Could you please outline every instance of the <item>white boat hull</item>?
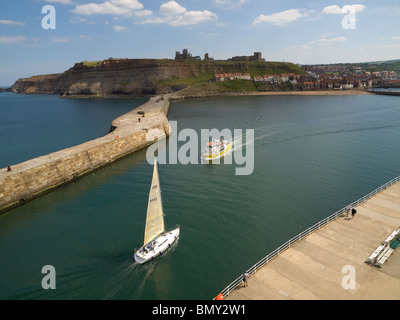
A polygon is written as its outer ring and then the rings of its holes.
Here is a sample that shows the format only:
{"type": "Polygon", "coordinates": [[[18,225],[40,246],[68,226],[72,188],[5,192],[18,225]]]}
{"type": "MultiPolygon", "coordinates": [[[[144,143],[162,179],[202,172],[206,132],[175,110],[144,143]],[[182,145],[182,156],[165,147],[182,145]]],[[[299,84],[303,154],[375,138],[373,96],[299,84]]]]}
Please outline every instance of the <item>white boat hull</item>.
{"type": "Polygon", "coordinates": [[[136,251],[134,257],[136,262],[142,264],[150,260],[152,260],[161,255],[170,248],[173,243],[179,238],[180,230],[179,225],[177,228],[171,231],[162,234],[153,240],[146,244],[136,251]]]}
{"type": "Polygon", "coordinates": [[[221,146],[217,144],[217,146],[210,149],[206,147],[201,158],[201,160],[206,161],[210,161],[219,159],[223,157],[229,153],[232,149],[232,142],[225,142],[223,146],[221,146]]]}

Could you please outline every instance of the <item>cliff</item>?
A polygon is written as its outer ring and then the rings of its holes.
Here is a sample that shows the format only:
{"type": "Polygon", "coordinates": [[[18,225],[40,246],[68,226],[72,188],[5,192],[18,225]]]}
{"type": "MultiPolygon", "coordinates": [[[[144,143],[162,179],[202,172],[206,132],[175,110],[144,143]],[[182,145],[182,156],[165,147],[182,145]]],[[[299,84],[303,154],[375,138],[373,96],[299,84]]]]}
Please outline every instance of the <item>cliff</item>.
{"type": "Polygon", "coordinates": [[[303,69],[291,63],[265,62],[202,61],[191,61],[139,59],[109,59],[96,62],[86,62],[76,63],[73,67],[61,74],[56,74],[37,76],[17,80],[11,88],[12,92],[20,93],[58,94],[64,97],[96,97],[123,96],[144,96],[175,92],[193,85],[206,82],[214,77],[214,73],[231,73],[235,72],[246,73],[251,73],[252,76],[257,75],[276,73],[291,73],[304,74],[303,69]]]}
{"type": "Polygon", "coordinates": [[[15,93],[23,93],[28,94],[32,93],[43,94],[52,94],[57,93],[55,90],[55,86],[62,74],[51,74],[49,75],[34,76],[29,78],[23,78],[16,81],[11,87],[11,91],[15,93]]]}

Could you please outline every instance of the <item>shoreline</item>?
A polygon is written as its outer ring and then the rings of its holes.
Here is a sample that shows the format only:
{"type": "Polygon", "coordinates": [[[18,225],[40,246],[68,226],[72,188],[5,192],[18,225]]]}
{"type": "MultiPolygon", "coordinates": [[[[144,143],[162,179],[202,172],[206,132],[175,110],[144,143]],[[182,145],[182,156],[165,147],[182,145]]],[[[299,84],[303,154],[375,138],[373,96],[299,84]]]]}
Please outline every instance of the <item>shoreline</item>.
{"type": "MultiPolygon", "coordinates": [[[[148,100],[159,97],[165,97],[171,100],[214,97],[229,96],[338,96],[361,95],[366,95],[381,94],[378,92],[371,92],[363,90],[352,89],[342,90],[330,90],[290,91],[241,91],[239,92],[235,91],[228,92],[206,91],[200,91],[196,93],[184,95],[182,92],[192,87],[188,87],[173,93],[162,93],[155,95],[112,95],[72,95],[64,96],[66,95],[49,94],[59,96],[60,99],[113,99],[117,100],[122,99],[148,99],[148,100]]],[[[32,94],[36,95],[37,93],[11,93],[16,94],[32,94]]],[[[43,93],[39,94],[48,95],[43,93]]]]}
{"type": "MultiPolygon", "coordinates": [[[[361,95],[371,95],[375,94],[367,91],[355,90],[348,89],[350,90],[336,90],[314,91],[279,91],[257,92],[204,92],[196,94],[190,94],[186,95],[182,94],[182,95],[177,92],[169,95],[169,100],[176,100],[198,98],[216,97],[227,96],[338,96],[361,95]]],[[[186,88],[180,91],[184,91],[186,88]]]]}
{"type": "Polygon", "coordinates": [[[249,94],[252,95],[270,95],[283,96],[287,95],[294,96],[304,96],[302,95],[310,96],[314,96],[312,95],[318,96],[335,95],[333,96],[342,95],[368,95],[372,94],[372,93],[365,91],[350,89],[351,90],[337,90],[315,91],[287,91],[265,92],[258,92],[254,94],[249,94]]]}

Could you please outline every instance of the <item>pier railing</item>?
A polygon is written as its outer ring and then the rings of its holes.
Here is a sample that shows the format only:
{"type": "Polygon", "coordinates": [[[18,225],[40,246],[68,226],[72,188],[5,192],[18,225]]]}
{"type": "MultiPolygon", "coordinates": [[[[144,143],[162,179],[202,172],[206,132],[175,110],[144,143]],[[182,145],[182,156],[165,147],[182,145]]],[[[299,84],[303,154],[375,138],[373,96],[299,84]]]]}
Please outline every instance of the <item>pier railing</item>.
{"type": "MultiPolygon", "coordinates": [[[[296,243],[327,224],[332,221],[336,219],[344,214],[346,209],[344,207],[328,217],[315,224],[306,230],[295,236],[263,258],[258,262],[246,271],[250,276],[256,273],[256,271],[265,265],[273,259],[292,246],[296,243]]],[[[366,201],[396,183],[400,181],[400,175],[365,196],[354,202],[349,205],[353,208],[357,206],[366,201]]],[[[243,275],[240,275],[219,294],[219,298],[222,295],[224,298],[228,295],[237,287],[242,283],[242,279],[243,275]]]]}

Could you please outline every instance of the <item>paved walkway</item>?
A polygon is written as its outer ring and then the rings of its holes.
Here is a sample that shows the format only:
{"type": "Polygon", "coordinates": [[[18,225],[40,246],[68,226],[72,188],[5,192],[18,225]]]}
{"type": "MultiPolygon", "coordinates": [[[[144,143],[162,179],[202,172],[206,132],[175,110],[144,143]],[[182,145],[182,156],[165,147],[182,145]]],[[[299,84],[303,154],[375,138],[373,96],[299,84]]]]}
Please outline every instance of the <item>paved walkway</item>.
{"type": "Polygon", "coordinates": [[[357,213],[354,219],[341,217],[295,244],[259,270],[249,278],[247,287],[241,285],[228,296],[224,300],[313,299],[321,299],[328,300],[333,299],[356,300],[381,299],[395,299],[400,300],[400,247],[394,252],[384,264],[382,269],[364,263],[367,259],[384,240],[394,231],[400,228],[400,181],[357,207],[357,213]],[[349,271],[341,273],[344,266],[354,267],[355,275],[355,289],[344,289],[341,282],[348,283],[349,271]]]}

